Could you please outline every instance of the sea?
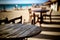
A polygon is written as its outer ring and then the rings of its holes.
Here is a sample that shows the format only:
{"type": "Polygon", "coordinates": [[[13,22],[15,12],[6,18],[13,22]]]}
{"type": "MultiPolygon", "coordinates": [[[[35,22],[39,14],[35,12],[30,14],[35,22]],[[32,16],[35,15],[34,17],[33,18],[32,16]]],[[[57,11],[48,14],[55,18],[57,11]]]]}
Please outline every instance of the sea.
{"type": "Polygon", "coordinates": [[[0,4],[0,10],[7,9],[19,8],[23,8],[28,7],[33,5],[31,4],[0,4]]]}

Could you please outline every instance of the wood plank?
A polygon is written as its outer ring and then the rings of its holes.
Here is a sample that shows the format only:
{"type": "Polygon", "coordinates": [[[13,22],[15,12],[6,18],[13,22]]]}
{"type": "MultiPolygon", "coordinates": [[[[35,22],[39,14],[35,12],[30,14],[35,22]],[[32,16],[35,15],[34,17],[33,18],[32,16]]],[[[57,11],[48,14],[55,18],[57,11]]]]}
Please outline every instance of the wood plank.
{"type": "MultiPolygon", "coordinates": [[[[19,33],[18,33],[18,31],[16,32],[15,35],[12,34],[13,36],[12,36],[13,38],[18,36],[18,34],[21,34],[24,33],[27,29],[30,29],[28,28],[29,25],[24,25],[24,26],[22,26],[22,28],[20,30],[19,33]],[[18,34],[17,33],[18,33],[18,34]]],[[[11,37],[11,35],[9,37],[11,37]]]]}
{"type": "Polygon", "coordinates": [[[22,34],[17,37],[21,37],[28,36],[28,34],[29,34],[33,31],[35,31],[33,30],[37,27],[34,27],[31,25],[32,28],[28,29],[22,34]]]}
{"type": "Polygon", "coordinates": [[[30,36],[34,36],[41,32],[41,28],[37,27],[33,30],[35,31],[33,31],[29,34],[27,35],[30,36]]]}
{"type": "Polygon", "coordinates": [[[8,37],[7,36],[12,34],[16,32],[20,26],[22,26],[22,24],[20,25],[19,23],[18,27],[16,24],[13,28],[12,26],[13,30],[8,30],[8,33],[10,34],[4,35],[4,37],[8,37]]]}
{"type": "Polygon", "coordinates": [[[3,30],[10,27],[14,26],[16,24],[5,24],[7,25],[3,24],[5,25],[0,25],[0,31],[2,29],[3,30]]]}
{"type": "Polygon", "coordinates": [[[17,27],[14,26],[14,24],[12,25],[13,24],[9,25],[5,28],[0,29],[2,32],[7,31],[9,31],[12,27],[12,29],[17,27]]]}
{"type": "Polygon", "coordinates": [[[33,35],[37,33],[40,31],[40,28],[36,26],[33,25],[28,25],[28,24],[13,24],[11,28],[11,25],[9,25],[10,27],[9,27],[8,26],[6,27],[6,25],[5,25],[6,28],[4,29],[3,27],[1,30],[5,30],[0,32],[2,35],[0,35],[0,38],[16,38],[17,37],[19,38],[20,37],[30,36],[30,35],[33,35]],[[2,33],[5,32],[6,34],[2,33]],[[7,27],[8,27],[8,28],[7,27]],[[37,31],[37,32],[36,32],[37,31]],[[32,34],[31,33],[32,33],[32,34]],[[29,34],[30,34],[30,35],[29,34]]]}

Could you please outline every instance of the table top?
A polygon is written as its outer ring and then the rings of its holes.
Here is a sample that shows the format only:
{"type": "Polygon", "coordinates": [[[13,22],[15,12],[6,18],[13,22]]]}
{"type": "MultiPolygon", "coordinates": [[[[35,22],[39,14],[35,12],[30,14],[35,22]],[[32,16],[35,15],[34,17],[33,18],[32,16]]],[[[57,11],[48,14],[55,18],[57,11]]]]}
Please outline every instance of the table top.
{"type": "Polygon", "coordinates": [[[40,33],[41,32],[41,28],[37,26],[33,25],[25,24],[3,24],[5,25],[0,25],[0,38],[22,38],[31,37],[36,35],[40,33]]]}
{"type": "Polygon", "coordinates": [[[43,10],[39,9],[41,10],[32,10],[35,12],[40,12],[44,13],[50,11],[48,10],[43,10]]]}

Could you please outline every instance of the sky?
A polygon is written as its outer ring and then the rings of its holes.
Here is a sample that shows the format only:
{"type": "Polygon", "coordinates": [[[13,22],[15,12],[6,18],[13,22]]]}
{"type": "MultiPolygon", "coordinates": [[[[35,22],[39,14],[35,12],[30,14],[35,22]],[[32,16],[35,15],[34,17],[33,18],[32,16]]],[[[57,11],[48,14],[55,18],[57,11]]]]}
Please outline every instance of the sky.
{"type": "Polygon", "coordinates": [[[0,4],[25,4],[36,3],[43,3],[49,0],[0,0],[0,4]]]}

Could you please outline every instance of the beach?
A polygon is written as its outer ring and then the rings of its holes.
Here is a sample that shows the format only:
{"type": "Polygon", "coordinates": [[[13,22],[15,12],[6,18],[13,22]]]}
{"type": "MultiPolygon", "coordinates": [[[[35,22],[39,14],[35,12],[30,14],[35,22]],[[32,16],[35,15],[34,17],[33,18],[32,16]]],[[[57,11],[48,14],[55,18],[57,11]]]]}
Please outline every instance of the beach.
{"type": "Polygon", "coordinates": [[[28,22],[29,20],[29,14],[28,9],[22,9],[20,10],[15,10],[4,12],[0,12],[0,19],[6,18],[7,16],[8,20],[14,19],[14,18],[22,16],[22,23],[23,23],[25,19],[25,22],[28,22]]]}
{"type": "MultiPolygon", "coordinates": [[[[31,8],[33,10],[39,10],[40,8],[27,7],[26,8],[22,8],[17,10],[15,9],[14,9],[10,11],[7,10],[7,12],[0,12],[0,19],[3,19],[7,17],[8,19],[9,20],[22,16],[22,24],[25,22],[29,22],[29,17],[30,19],[29,14],[29,13],[28,9],[31,8]]],[[[40,34],[49,35],[51,35],[55,36],[60,35],[60,32],[56,32],[46,31],[42,31],[39,35],[38,35],[34,37],[28,38],[28,40],[49,40],[51,39],[47,39],[39,38],[42,36],[40,34]],[[37,38],[36,39],[36,37],[37,37],[37,38]]],[[[51,28],[60,28],[60,25],[54,24],[42,24],[42,27],[51,28]]],[[[60,15],[60,12],[54,11],[53,10],[52,15],[60,15]]],[[[40,27],[39,24],[40,23],[35,24],[39,27],[40,27]]],[[[37,12],[34,14],[40,14],[40,11],[39,13],[37,12]]],[[[51,12],[47,12],[47,14],[49,13],[51,12]]],[[[16,22],[17,23],[19,20],[16,21],[16,22]]],[[[55,20],[55,22],[57,21],[59,20],[55,20]]],[[[50,21],[49,19],[47,22],[50,21]]],[[[53,19],[52,21],[54,21],[53,19]]],[[[59,21],[60,23],[60,20],[59,21]]],[[[43,37],[44,37],[44,36],[43,35],[43,37]]]]}

